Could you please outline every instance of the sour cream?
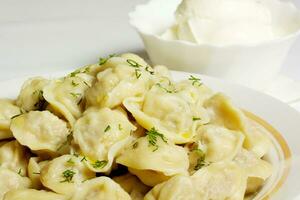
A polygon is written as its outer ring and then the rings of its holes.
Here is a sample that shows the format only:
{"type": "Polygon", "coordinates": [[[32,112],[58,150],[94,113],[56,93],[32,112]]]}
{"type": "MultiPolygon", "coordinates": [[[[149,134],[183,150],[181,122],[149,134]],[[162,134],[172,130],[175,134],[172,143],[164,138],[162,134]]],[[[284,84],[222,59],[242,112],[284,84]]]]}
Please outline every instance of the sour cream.
{"type": "Polygon", "coordinates": [[[257,43],[277,38],[272,26],[272,16],[271,12],[266,5],[262,3],[264,0],[183,0],[175,12],[176,24],[167,30],[161,36],[166,39],[183,40],[199,44],[214,44],[219,45],[242,44],[246,44],[257,43]]]}

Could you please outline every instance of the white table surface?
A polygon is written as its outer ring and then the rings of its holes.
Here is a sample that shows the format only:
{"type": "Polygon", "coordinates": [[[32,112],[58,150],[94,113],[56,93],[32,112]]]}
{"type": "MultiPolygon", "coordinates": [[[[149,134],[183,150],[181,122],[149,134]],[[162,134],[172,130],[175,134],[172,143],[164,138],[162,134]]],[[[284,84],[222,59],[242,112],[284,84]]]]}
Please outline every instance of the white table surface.
{"type": "MultiPolygon", "coordinates": [[[[143,44],[138,36],[128,23],[127,13],[133,9],[134,5],[146,2],[146,0],[36,0],[28,0],[24,1],[16,0],[0,0],[0,81],[22,76],[75,68],[84,64],[97,62],[98,58],[112,53],[131,52],[143,53],[143,44]]],[[[282,73],[296,80],[300,80],[300,38],[294,45],[283,66],[282,73]]],[[[300,0],[293,1],[300,7],[300,0]]]]}

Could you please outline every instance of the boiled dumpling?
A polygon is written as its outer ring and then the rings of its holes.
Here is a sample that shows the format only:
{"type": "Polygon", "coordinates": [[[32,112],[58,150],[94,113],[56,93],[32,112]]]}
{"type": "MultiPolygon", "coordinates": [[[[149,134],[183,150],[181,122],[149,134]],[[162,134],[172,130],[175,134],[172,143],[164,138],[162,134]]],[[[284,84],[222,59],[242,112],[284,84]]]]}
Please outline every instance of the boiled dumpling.
{"type": "Polygon", "coordinates": [[[9,191],[6,195],[5,195],[3,200],[67,200],[67,198],[65,196],[61,195],[51,192],[42,190],[28,189],[17,189],[9,191]]]}
{"type": "Polygon", "coordinates": [[[130,168],[128,168],[129,172],[133,174],[139,178],[145,185],[150,186],[152,187],[169,179],[171,177],[166,175],[161,172],[156,171],[152,170],[145,170],[130,168]]]}
{"type": "Polygon", "coordinates": [[[83,162],[82,158],[71,155],[64,155],[50,161],[41,169],[41,173],[40,178],[43,185],[52,190],[58,193],[70,196],[72,195],[78,186],[87,180],[95,177],[95,173],[88,169],[83,162]]]}
{"type": "Polygon", "coordinates": [[[193,183],[190,177],[181,175],[178,175],[173,177],[167,181],[157,185],[149,192],[145,196],[144,200],[201,200],[203,199],[197,198],[193,183]]]}
{"type": "Polygon", "coordinates": [[[267,153],[271,145],[270,141],[267,137],[266,134],[262,134],[262,132],[257,130],[257,126],[256,126],[246,117],[242,111],[233,105],[229,98],[220,93],[215,95],[209,99],[205,102],[205,106],[208,110],[210,114],[211,118],[211,123],[226,127],[231,130],[239,131],[245,135],[245,140],[243,145],[246,149],[251,150],[257,154],[260,157],[267,153]]]}
{"type": "Polygon", "coordinates": [[[197,198],[199,199],[208,200],[206,199],[215,200],[223,199],[234,200],[243,200],[246,188],[247,180],[247,176],[242,168],[230,160],[229,162],[221,162],[210,164],[209,166],[201,168],[201,169],[191,176],[194,188],[196,190],[197,198]]]}
{"type": "Polygon", "coordinates": [[[184,99],[177,93],[171,88],[166,88],[172,86],[164,86],[161,84],[157,85],[154,85],[149,92],[146,93],[144,97],[139,97],[127,98],[123,103],[127,110],[132,113],[137,122],[146,129],[149,130],[153,127],[156,127],[158,131],[162,133],[170,140],[177,144],[183,143],[190,142],[195,133],[197,126],[202,124],[204,119],[206,123],[208,121],[205,111],[198,109],[192,105],[184,99]],[[201,120],[195,120],[196,118],[203,119],[201,120]]]}
{"type": "Polygon", "coordinates": [[[272,175],[272,165],[268,162],[259,158],[255,153],[242,149],[237,155],[234,159],[234,163],[235,162],[246,171],[247,177],[248,175],[247,193],[252,193],[258,190],[266,180],[268,178],[272,175]]]}
{"type": "Polygon", "coordinates": [[[7,168],[21,175],[22,176],[26,176],[27,174],[27,167],[29,156],[28,152],[26,151],[25,147],[22,146],[15,140],[13,141],[8,142],[0,147],[0,161],[1,167],[7,168]]]}
{"type": "Polygon", "coordinates": [[[272,142],[271,141],[268,137],[270,134],[266,129],[252,119],[247,119],[247,136],[248,140],[245,141],[244,147],[249,150],[256,154],[257,156],[261,158],[262,157],[267,153],[272,146],[272,142]]]}
{"type": "Polygon", "coordinates": [[[145,185],[135,176],[129,173],[121,176],[115,177],[112,179],[116,182],[131,196],[132,200],[143,200],[145,195],[150,189],[151,188],[145,185]]]}
{"type": "Polygon", "coordinates": [[[28,147],[32,150],[38,151],[38,150],[51,152],[55,153],[63,143],[67,140],[67,136],[70,134],[68,129],[66,123],[53,114],[48,111],[30,111],[30,112],[19,116],[13,119],[11,123],[11,129],[15,138],[23,145],[28,147]]]}
{"type": "Polygon", "coordinates": [[[122,189],[120,185],[115,182],[111,179],[107,177],[99,177],[84,182],[76,191],[71,200],[131,200],[131,198],[128,193],[127,193],[122,189]]]}
{"type": "Polygon", "coordinates": [[[74,125],[74,130],[73,134],[75,142],[79,145],[81,153],[85,156],[87,160],[85,161],[91,169],[97,172],[105,172],[110,171],[113,160],[116,155],[124,146],[130,138],[130,133],[136,129],[130,122],[127,117],[125,113],[120,109],[114,110],[107,108],[97,109],[99,108],[89,108],[83,115],[74,125]]]}
{"type": "Polygon", "coordinates": [[[21,176],[21,175],[10,170],[2,167],[0,167],[0,199],[2,199],[6,192],[7,192],[14,189],[23,188],[28,188],[31,186],[31,182],[29,178],[21,176]]]}
{"type": "Polygon", "coordinates": [[[87,101],[88,106],[108,107],[112,108],[121,105],[123,100],[128,97],[144,95],[143,94],[147,91],[149,87],[152,69],[151,66],[147,68],[150,72],[146,71],[146,65],[145,61],[139,57],[131,54],[126,54],[119,57],[113,57],[108,60],[104,65],[104,70],[97,74],[97,80],[93,87],[88,90],[86,95],[87,101]]]}
{"type": "Polygon", "coordinates": [[[206,86],[199,81],[202,81],[198,78],[193,76],[189,77],[190,80],[185,80],[178,83],[176,83],[176,91],[178,91],[178,95],[179,95],[188,102],[195,104],[196,104],[199,106],[203,106],[203,103],[213,95],[213,91],[206,86]],[[192,80],[191,81],[191,77],[194,79],[192,80]]]}
{"type": "Polygon", "coordinates": [[[93,77],[84,73],[79,73],[77,74],[71,75],[62,79],[52,80],[44,89],[44,97],[50,105],[52,110],[57,113],[61,115],[66,119],[67,119],[71,126],[73,125],[77,118],[81,116],[84,107],[83,103],[85,92],[91,86],[94,79],[93,77]]]}
{"type": "Polygon", "coordinates": [[[13,136],[11,132],[9,126],[10,128],[11,118],[21,114],[21,112],[20,108],[16,106],[12,100],[6,99],[0,99],[0,140],[5,139],[12,138],[13,136]]]}
{"type": "Polygon", "coordinates": [[[26,111],[37,110],[41,110],[45,108],[46,104],[46,102],[43,96],[43,89],[49,82],[50,81],[41,77],[36,77],[28,80],[24,83],[21,90],[16,102],[16,104],[24,110],[26,111]]]}
{"type": "Polygon", "coordinates": [[[239,132],[230,130],[222,127],[221,126],[211,125],[207,125],[202,127],[198,130],[198,134],[195,140],[199,140],[206,150],[205,153],[205,157],[206,161],[211,162],[216,162],[221,161],[232,160],[241,149],[243,144],[244,138],[243,134],[239,132]]]}
{"type": "Polygon", "coordinates": [[[117,159],[116,162],[130,168],[130,171],[136,175],[147,185],[153,186],[159,182],[166,180],[168,177],[173,176],[179,174],[186,174],[189,166],[188,155],[184,148],[173,144],[158,136],[153,135],[148,133],[148,135],[144,137],[139,138],[127,147],[117,159]],[[159,177],[159,181],[155,180],[159,177]]]}
{"type": "Polygon", "coordinates": [[[50,161],[47,160],[38,162],[39,160],[39,158],[37,157],[31,157],[28,164],[28,176],[30,179],[32,183],[32,187],[35,189],[40,189],[42,188],[42,184],[40,178],[40,172],[43,167],[50,161]]]}

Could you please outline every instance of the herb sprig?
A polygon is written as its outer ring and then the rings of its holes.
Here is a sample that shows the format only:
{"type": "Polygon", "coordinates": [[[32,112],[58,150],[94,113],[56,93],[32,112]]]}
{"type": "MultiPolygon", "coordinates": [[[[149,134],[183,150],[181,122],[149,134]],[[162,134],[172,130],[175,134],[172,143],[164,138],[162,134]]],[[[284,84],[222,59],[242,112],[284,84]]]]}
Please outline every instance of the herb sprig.
{"type": "Polygon", "coordinates": [[[116,54],[111,54],[107,57],[105,58],[99,58],[99,65],[103,65],[104,64],[111,58],[116,56],[116,54]]]}
{"type": "Polygon", "coordinates": [[[148,139],[149,146],[151,146],[155,147],[153,151],[156,151],[159,147],[157,143],[158,138],[160,138],[163,142],[167,143],[167,140],[165,136],[157,131],[154,127],[152,128],[147,132],[146,132],[148,139]]]}
{"type": "Polygon", "coordinates": [[[191,74],[188,80],[192,81],[192,85],[195,86],[200,86],[204,83],[202,83],[200,78],[195,77],[192,75],[191,74]]]}
{"type": "Polygon", "coordinates": [[[72,170],[68,169],[69,170],[64,170],[66,171],[62,172],[62,178],[63,176],[64,180],[60,181],[61,183],[66,182],[72,182],[72,180],[74,176],[74,175],[77,173],[72,170]]]}
{"type": "Polygon", "coordinates": [[[205,153],[200,149],[194,149],[193,151],[197,153],[199,157],[197,160],[197,162],[194,168],[194,170],[198,170],[202,168],[202,167],[207,165],[207,162],[205,160],[205,153]]]}
{"type": "Polygon", "coordinates": [[[92,164],[93,167],[97,169],[97,168],[101,168],[100,169],[106,166],[108,162],[109,161],[103,160],[102,161],[96,160],[98,161],[94,161],[96,162],[92,164]]]}
{"type": "Polygon", "coordinates": [[[173,90],[168,89],[164,87],[159,83],[156,83],[157,86],[165,91],[165,92],[170,93],[177,93],[177,91],[175,89],[173,90]]]}
{"type": "Polygon", "coordinates": [[[44,100],[43,91],[41,90],[37,90],[33,92],[33,95],[37,95],[38,98],[36,103],[34,105],[35,108],[40,111],[44,109],[45,108],[47,103],[45,99],[44,100]]]}

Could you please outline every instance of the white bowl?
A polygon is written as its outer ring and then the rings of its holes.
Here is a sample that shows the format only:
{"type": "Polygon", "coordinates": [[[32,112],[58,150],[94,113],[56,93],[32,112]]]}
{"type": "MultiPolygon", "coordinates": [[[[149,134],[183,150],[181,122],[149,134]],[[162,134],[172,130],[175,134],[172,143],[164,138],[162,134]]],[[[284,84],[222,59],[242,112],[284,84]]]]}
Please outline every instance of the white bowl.
{"type": "Polygon", "coordinates": [[[152,0],[146,4],[136,6],[135,10],[129,14],[131,25],[136,28],[144,43],[147,52],[153,64],[163,64],[174,70],[195,72],[209,75],[229,80],[257,89],[264,89],[279,73],[283,62],[291,46],[299,34],[300,26],[300,12],[290,1],[280,1],[276,2],[267,0],[263,1],[271,8],[274,26],[283,29],[280,39],[271,40],[262,43],[247,45],[223,45],[197,44],[185,41],[163,39],[160,35],[175,23],[174,13],[181,0],[152,0]]]}

